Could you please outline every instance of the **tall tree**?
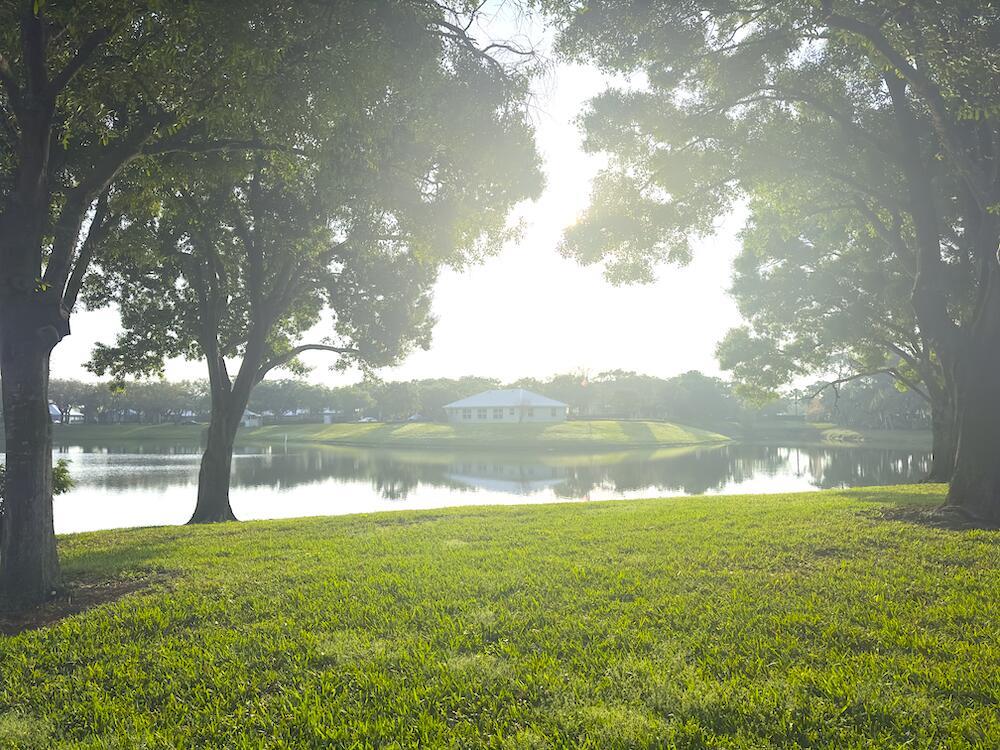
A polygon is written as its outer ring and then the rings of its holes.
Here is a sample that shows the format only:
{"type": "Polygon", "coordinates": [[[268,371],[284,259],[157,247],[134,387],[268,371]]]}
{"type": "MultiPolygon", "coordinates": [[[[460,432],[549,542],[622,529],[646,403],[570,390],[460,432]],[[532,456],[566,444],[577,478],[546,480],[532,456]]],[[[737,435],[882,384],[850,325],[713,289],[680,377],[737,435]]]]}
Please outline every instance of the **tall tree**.
{"type": "MultiPolygon", "coordinates": [[[[561,48],[572,56],[593,60],[611,70],[646,73],[646,87],[607,92],[596,100],[586,120],[589,147],[611,153],[610,167],[597,179],[591,211],[567,237],[566,250],[589,262],[606,261],[612,278],[647,278],[656,259],[683,260],[690,254],[690,238],[710,232],[714,221],[738,200],[802,188],[797,174],[839,185],[846,211],[868,218],[872,233],[897,217],[913,279],[907,294],[920,335],[927,341],[951,384],[958,421],[956,466],[947,502],[973,516],[1000,519],[1000,467],[993,457],[1000,440],[1000,267],[997,256],[1000,186],[1000,84],[999,16],[995,4],[978,0],[869,3],[852,0],[793,1],[745,7],[718,0],[692,2],[607,0],[595,3],[551,2],[562,21],[561,48]]],[[[801,202],[787,201],[791,211],[801,210],[801,202]]]]}
{"type": "Polygon", "coordinates": [[[0,373],[2,377],[6,452],[6,520],[0,540],[0,596],[15,607],[44,599],[60,581],[52,519],[51,440],[47,409],[48,364],[51,351],[66,334],[82,281],[100,245],[88,232],[98,233],[107,224],[105,196],[128,167],[155,186],[164,155],[222,150],[270,152],[309,149],[316,115],[350,88],[355,92],[376,78],[379,55],[392,47],[377,47],[382,29],[395,28],[398,42],[415,31],[465,47],[472,57],[483,53],[465,33],[464,15],[474,4],[404,0],[357,3],[344,0],[316,0],[280,5],[260,0],[163,0],[147,3],[119,0],[11,0],[0,5],[0,373]]]}
{"type": "MultiPolygon", "coordinates": [[[[440,264],[460,265],[499,246],[509,235],[506,215],[517,201],[533,196],[541,186],[532,139],[523,106],[527,82],[489,55],[425,31],[419,14],[396,42],[369,74],[375,85],[360,88],[315,131],[316,156],[285,155],[176,159],[168,166],[173,176],[150,196],[148,216],[108,231],[108,249],[87,293],[90,303],[116,302],[122,314],[124,332],[114,346],[98,346],[92,367],[101,373],[150,375],[162,371],[165,356],[205,358],[212,395],[212,412],[192,522],[232,521],[229,481],[235,435],[254,386],[275,368],[300,368],[299,355],[313,350],[334,354],[340,367],[355,363],[367,369],[393,363],[415,346],[428,346],[431,326],[430,291],[440,264]],[[325,333],[312,330],[325,319],[330,323],[325,333]]],[[[358,66],[370,59],[371,49],[358,50],[358,66]]]]}
{"type": "Polygon", "coordinates": [[[50,428],[47,409],[48,365],[50,350],[67,334],[81,276],[93,252],[92,244],[79,239],[88,213],[97,201],[97,225],[105,208],[98,198],[126,164],[155,152],[207,144],[228,105],[237,117],[247,111],[236,103],[248,95],[248,82],[225,79],[239,61],[238,50],[249,50],[246,26],[231,23],[237,3],[165,3],[155,9],[131,2],[42,2],[24,0],[0,6],[0,319],[0,370],[2,374],[6,448],[6,521],[0,541],[0,595],[13,605],[40,600],[60,581],[52,524],[50,428]],[[191,54],[176,48],[182,38],[191,54]]]}

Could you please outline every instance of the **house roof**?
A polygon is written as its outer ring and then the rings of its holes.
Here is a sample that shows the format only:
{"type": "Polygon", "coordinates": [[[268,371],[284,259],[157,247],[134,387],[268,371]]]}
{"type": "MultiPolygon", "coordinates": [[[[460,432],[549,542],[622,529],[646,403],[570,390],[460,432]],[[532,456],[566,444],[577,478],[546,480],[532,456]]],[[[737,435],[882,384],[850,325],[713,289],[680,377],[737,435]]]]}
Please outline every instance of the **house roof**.
{"type": "Polygon", "coordinates": [[[527,406],[525,407],[567,407],[567,404],[524,389],[506,389],[502,390],[488,390],[448,404],[443,408],[478,408],[527,406]]]}

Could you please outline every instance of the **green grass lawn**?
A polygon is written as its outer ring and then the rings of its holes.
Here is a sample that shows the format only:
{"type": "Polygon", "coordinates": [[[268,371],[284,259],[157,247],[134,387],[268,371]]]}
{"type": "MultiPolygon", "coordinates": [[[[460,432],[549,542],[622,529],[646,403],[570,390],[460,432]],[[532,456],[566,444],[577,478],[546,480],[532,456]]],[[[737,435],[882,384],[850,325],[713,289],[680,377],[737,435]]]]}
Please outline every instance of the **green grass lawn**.
{"type": "MultiPolygon", "coordinates": [[[[728,440],[725,436],[705,430],[664,422],[598,421],[572,421],[559,423],[521,424],[484,424],[458,425],[431,423],[411,423],[399,424],[365,423],[277,425],[240,430],[239,441],[279,441],[316,442],[400,448],[443,447],[537,448],[560,450],[582,450],[701,444],[728,440]]],[[[155,440],[198,439],[203,427],[194,425],[56,425],[54,435],[57,440],[155,440]]]]}
{"type": "Polygon", "coordinates": [[[996,532],[947,530],[884,515],[899,504],[938,504],[942,487],[922,486],[784,495],[472,508],[73,535],[60,540],[66,572],[75,581],[160,575],[155,586],[44,629],[0,639],[0,748],[230,748],[433,747],[478,748],[1000,748],[1000,537],[996,532]]]}

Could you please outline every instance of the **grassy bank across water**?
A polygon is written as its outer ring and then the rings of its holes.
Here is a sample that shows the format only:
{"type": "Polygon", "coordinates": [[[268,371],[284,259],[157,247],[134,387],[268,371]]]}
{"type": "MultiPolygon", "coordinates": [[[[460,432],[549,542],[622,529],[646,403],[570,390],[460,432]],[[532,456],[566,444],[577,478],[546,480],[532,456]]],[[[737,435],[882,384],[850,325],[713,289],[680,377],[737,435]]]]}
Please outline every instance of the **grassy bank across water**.
{"type": "Polygon", "coordinates": [[[42,629],[0,639],[0,746],[7,748],[209,747],[248,748],[404,747],[527,748],[983,748],[1000,746],[1000,643],[1000,541],[996,532],[937,529],[899,506],[931,507],[943,498],[939,485],[783,495],[476,508],[81,534],[60,539],[67,575],[75,581],[136,580],[157,574],[155,586],[42,629]]]}
{"type": "Polygon", "coordinates": [[[856,429],[830,423],[780,419],[759,419],[752,423],[740,424],[732,423],[714,428],[742,442],[794,445],[798,447],[841,447],[864,446],[876,448],[897,449],[931,450],[932,436],[930,430],[872,430],[856,429]]]}
{"type": "MultiPolygon", "coordinates": [[[[625,448],[690,445],[726,442],[728,437],[705,430],[664,422],[596,420],[538,424],[456,425],[432,423],[411,423],[399,424],[365,423],[276,425],[241,430],[237,440],[247,442],[281,442],[286,438],[293,442],[309,442],[395,448],[494,448],[560,450],[611,450],[625,448]]],[[[59,442],[73,441],[198,440],[204,427],[199,425],[55,425],[54,438],[59,442]]]]}

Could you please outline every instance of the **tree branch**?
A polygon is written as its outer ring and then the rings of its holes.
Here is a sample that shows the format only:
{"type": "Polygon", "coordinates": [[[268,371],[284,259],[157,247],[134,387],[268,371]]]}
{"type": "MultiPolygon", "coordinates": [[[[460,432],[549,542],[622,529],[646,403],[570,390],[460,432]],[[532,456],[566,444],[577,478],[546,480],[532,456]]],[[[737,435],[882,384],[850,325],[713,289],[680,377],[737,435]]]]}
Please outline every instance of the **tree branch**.
{"type": "Polygon", "coordinates": [[[0,53],[0,85],[2,85],[7,96],[14,108],[18,108],[21,96],[21,92],[15,76],[6,58],[0,53]]]}
{"type": "Polygon", "coordinates": [[[848,376],[841,377],[823,384],[815,391],[811,394],[804,396],[801,400],[811,401],[820,395],[829,388],[837,389],[842,384],[866,377],[870,377],[881,374],[887,374],[898,380],[930,403],[931,400],[928,394],[911,380],[900,374],[896,368],[888,367],[856,373],[848,376]]]}
{"type": "Polygon", "coordinates": [[[107,222],[109,197],[109,189],[105,189],[97,201],[94,214],[87,235],[82,244],[75,265],[67,283],[63,296],[63,304],[67,311],[71,312],[75,306],[85,276],[98,246],[107,233],[109,222],[107,222]]]}
{"type": "Polygon", "coordinates": [[[299,355],[307,351],[323,351],[341,354],[349,354],[360,356],[360,352],[358,349],[321,344],[306,344],[295,347],[284,353],[276,356],[264,362],[258,371],[257,381],[262,380],[270,370],[288,363],[299,355]]]}
{"type": "Polygon", "coordinates": [[[882,374],[892,374],[892,368],[881,368],[881,369],[865,371],[842,377],[836,379],[822,384],[816,391],[800,399],[810,401],[816,398],[828,389],[832,388],[836,390],[839,385],[866,377],[882,374]]]}
{"type": "Polygon", "coordinates": [[[48,84],[44,53],[44,41],[45,31],[40,15],[35,14],[34,3],[29,0],[24,0],[21,16],[21,38],[24,61],[27,70],[28,90],[28,96],[46,96],[48,92],[48,84]]]}
{"type": "Polygon", "coordinates": [[[854,205],[869,221],[877,236],[897,255],[904,272],[911,281],[915,278],[916,273],[914,257],[914,251],[908,246],[903,238],[901,228],[901,222],[898,212],[893,212],[894,223],[891,227],[879,216],[878,212],[860,197],[856,197],[854,205]]]}
{"type": "Polygon", "coordinates": [[[205,356],[209,374],[210,386],[213,392],[228,396],[232,390],[232,383],[223,357],[221,353],[218,338],[218,321],[215,317],[216,306],[212,297],[212,292],[205,280],[201,261],[197,256],[181,253],[183,263],[189,267],[186,273],[198,299],[200,330],[197,337],[205,356]]]}
{"type": "Polygon", "coordinates": [[[76,52],[63,69],[55,76],[50,85],[50,90],[53,95],[60,93],[89,61],[93,54],[112,34],[112,28],[102,28],[91,33],[85,38],[76,52]]]}
{"type": "Polygon", "coordinates": [[[893,159],[898,161],[900,157],[900,150],[892,141],[880,137],[866,128],[857,123],[850,117],[841,112],[836,108],[805,92],[795,91],[782,92],[780,88],[773,88],[778,96],[786,97],[790,101],[795,101],[809,106],[830,118],[858,140],[867,142],[886,155],[893,159]]]}
{"type": "Polygon", "coordinates": [[[15,115],[14,110],[15,108],[12,102],[10,111],[4,107],[0,107],[0,125],[5,133],[11,149],[15,149],[20,139],[19,135],[16,128],[14,119],[15,115]]]}
{"type": "Polygon", "coordinates": [[[263,210],[260,184],[262,165],[258,154],[253,176],[246,192],[246,203],[249,214],[253,222],[253,229],[251,230],[237,200],[233,201],[234,226],[243,243],[247,265],[246,275],[250,306],[250,318],[256,324],[261,320],[264,313],[264,254],[262,245],[263,229],[263,210]]]}
{"type": "Polygon", "coordinates": [[[256,139],[212,139],[198,142],[174,135],[161,140],[143,149],[143,154],[152,155],[181,152],[194,154],[224,151],[253,151],[289,153],[302,156],[307,156],[311,153],[305,149],[281,144],[269,143],[256,139]]]}
{"type": "Polygon", "coordinates": [[[105,190],[122,168],[141,153],[142,146],[160,124],[157,118],[150,118],[141,127],[137,127],[121,142],[102,148],[86,177],[81,183],[67,192],[65,201],[53,228],[54,237],[51,252],[43,278],[51,287],[62,289],[68,276],[72,254],[79,240],[79,233],[87,211],[95,196],[105,190]]]}
{"type": "Polygon", "coordinates": [[[940,89],[924,72],[913,65],[904,54],[897,50],[881,30],[863,21],[833,12],[831,2],[825,0],[823,6],[827,14],[826,21],[833,27],[852,33],[865,39],[902,78],[906,80],[928,105],[934,127],[955,164],[967,180],[981,208],[985,210],[992,198],[985,177],[968,157],[962,135],[955,130],[952,117],[940,89]]]}
{"type": "Polygon", "coordinates": [[[764,86],[756,90],[769,93],[742,96],[737,100],[709,109],[720,114],[734,108],[758,102],[775,102],[789,104],[795,103],[803,104],[828,117],[839,125],[845,132],[854,137],[855,141],[868,143],[884,154],[895,160],[899,159],[901,155],[900,150],[890,141],[881,137],[862,126],[833,106],[805,92],[790,90],[784,90],[775,86],[764,86]]]}

